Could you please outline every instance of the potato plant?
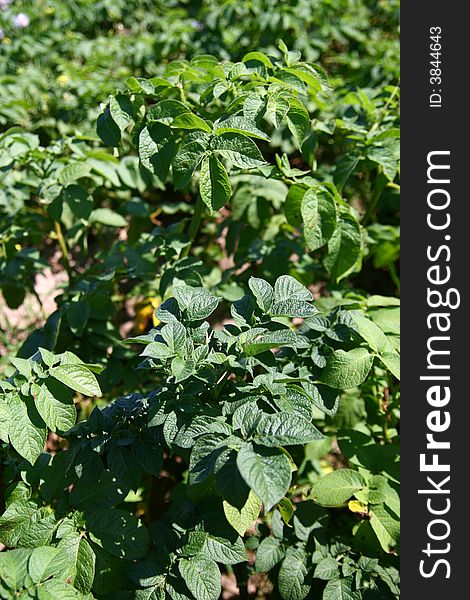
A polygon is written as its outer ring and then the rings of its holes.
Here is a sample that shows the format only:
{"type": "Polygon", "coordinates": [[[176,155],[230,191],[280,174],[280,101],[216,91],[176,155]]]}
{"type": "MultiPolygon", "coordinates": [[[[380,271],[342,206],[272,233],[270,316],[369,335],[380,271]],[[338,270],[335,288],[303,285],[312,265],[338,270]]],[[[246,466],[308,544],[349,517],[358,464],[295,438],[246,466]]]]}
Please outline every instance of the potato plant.
{"type": "Polygon", "coordinates": [[[281,598],[285,600],[369,600],[399,598],[399,230],[398,226],[399,132],[394,3],[349,2],[213,3],[104,2],[65,2],[39,2],[19,28],[17,15],[28,3],[0,2],[0,49],[7,58],[0,74],[11,96],[0,108],[0,284],[6,327],[0,339],[0,447],[2,503],[0,521],[0,598],[58,599],[215,600],[222,598],[281,598]],[[54,306],[46,309],[38,282],[50,271],[57,284],[54,306]],[[27,313],[30,301],[36,304],[34,320],[18,332],[8,329],[10,320],[27,313]],[[18,103],[27,82],[45,97],[29,93],[18,103]],[[120,66],[113,69],[109,55],[114,52],[120,66]],[[316,29],[307,36],[305,22],[316,29]]]}

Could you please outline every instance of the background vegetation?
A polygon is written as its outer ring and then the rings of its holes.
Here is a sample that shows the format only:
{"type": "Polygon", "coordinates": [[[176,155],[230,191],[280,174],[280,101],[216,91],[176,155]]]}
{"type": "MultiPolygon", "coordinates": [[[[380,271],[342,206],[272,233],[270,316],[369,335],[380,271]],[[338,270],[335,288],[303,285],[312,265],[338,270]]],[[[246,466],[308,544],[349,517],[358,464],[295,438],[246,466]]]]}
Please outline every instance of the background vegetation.
{"type": "Polygon", "coordinates": [[[398,1],[322,0],[187,2],[144,0],[0,0],[0,369],[1,509],[0,598],[195,598],[199,600],[238,597],[341,600],[398,598],[399,486],[399,88],[398,1]]]}

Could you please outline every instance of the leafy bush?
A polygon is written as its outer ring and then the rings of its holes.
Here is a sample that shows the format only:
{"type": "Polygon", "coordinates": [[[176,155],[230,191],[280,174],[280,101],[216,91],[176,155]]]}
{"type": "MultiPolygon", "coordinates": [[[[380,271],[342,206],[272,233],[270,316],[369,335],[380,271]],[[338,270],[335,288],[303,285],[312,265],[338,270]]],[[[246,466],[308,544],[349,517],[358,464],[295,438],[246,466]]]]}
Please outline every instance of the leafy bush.
{"type": "Polygon", "coordinates": [[[0,597],[180,599],[213,600],[231,595],[290,599],[398,598],[399,492],[399,331],[398,218],[399,158],[396,5],[364,1],[199,4],[135,2],[55,2],[37,2],[25,27],[17,28],[10,17],[27,10],[27,3],[4,3],[1,15],[3,64],[0,118],[0,200],[1,226],[0,281],[7,323],[2,339],[4,380],[0,382],[0,429],[4,510],[0,520],[0,597]],[[37,283],[49,271],[62,286],[53,307],[46,309],[37,283]],[[10,317],[25,313],[31,298],[43,311],[19,332],[8,328],[10,317]]]}

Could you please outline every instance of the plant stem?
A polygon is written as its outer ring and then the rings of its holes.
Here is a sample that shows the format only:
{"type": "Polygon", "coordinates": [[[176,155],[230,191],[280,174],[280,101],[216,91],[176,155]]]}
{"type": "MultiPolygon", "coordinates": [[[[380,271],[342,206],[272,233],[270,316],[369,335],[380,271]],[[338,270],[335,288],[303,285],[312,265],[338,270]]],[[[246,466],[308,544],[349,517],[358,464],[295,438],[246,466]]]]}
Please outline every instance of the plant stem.
{"type": "Polygon", "coordinates": [[[190,238],[190,242],[182,251],[181,255],[183,258],[188,256],[191,248],[198,232],[201,222],[203,212],[204,204],[200,195],[198,195],[193,216],[188,229],[188,237],[190,238]]]}
{"type": "Polygon", "coordinates": [[[379,200],[382,193],[386,185],[387,181],[386,177],[380,173],[376,180],[374,188],[374,192],[365,214],[362,220],[362,225],[364,226],[369,223],[373,216],[379,200]]]}
{"type": "Polygon", "coordinates": [[[394,263],[391,263],[388,265],[388,269],[393,282],[395,285],[397,289],[398,293],[400,293],[400,286],[401,284],[400,279],[396,270],[394,263]]]}
{"type": "Polygon", "coordinates": [[[60,223],[58,221],[54,221],[54,225],[57,238],[62,253],[64,264],[69,280],[73,279],[72,278],[72,273],[69,261],[67,245],[64,237],[62,231],[60,223]]]}

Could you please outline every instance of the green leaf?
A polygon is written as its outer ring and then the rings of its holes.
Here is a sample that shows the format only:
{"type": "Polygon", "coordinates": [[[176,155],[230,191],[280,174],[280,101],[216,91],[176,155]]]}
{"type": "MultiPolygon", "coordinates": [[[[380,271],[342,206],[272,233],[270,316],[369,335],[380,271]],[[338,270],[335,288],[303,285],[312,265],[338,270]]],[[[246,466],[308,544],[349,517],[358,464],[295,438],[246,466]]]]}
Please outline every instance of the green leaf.
{"type": "Polygon", "coordinates": [[[46,442],[47,433],[47,429],[36,408],[32,397],[21,398],[19,395],[15,394],[9,398],[10,417],[9,436],[10,442],[15,450],[30,463],[33,465],[43,450],[46,442]]]}
{"type": "Polygon", "coordinates": [[[333,234],[336,228],[337,221],[336,206],[334,198],[327,190],[310,188],[303,196],[301,204],[301,211],[304,229],[303,230],[304,236],[307,246],[310,251],[314,251],[326,244],[333,234]]]}
{"type": "Polygon", "coordinates": [[[81,364],[62,364],[49,370],[50,375],[71,389],[88,396],[94,396],[101,397],[102,394],[98,383],[94,374],[85,366],[81,364]]]}
{"type": "Polygon", "coordinates": [[[210,137],[206,134],[202,132],[187,135],[180,144],[173,163],[173,178],[176,190],[182,189],[187,186],[190,182],[194,172],[204,157],[208,149],[210,137]]]}
{"type": "Polygon", "coordinates": [[[194,321],[203,320],[210,316],[220,302],[220,298],[215,297],[206,288],[195,288],[187,286],[178,286],[173,289],[173,294],[176,299],[181,310],[186,310],[188,319],[194,321]]]}
{"type": "Polygon", "coordinates": [[[324,259],[324,265],[334,281],[338,282],[352,272],[361,256],[362,249],[360,225],[354,217],[347,213],[342,213],[338,225],[328,242],[328,253],[324,259]]]}
{"type": "Polygon", "coordinates": [[[109,109],[111,117],[118,127],[121,132],[122,132],[130,125],[134,123],[134,110],[132,102],[128,95],[118,94],[115,96],[111,96],[109,102],[109,109]]]}
{"type": "Polygon", "coordinates": [[[173,133],[169,127],[161,123],[155,122],[143,128],[139,135],[138,146],[139,157],[143,166],[158,177],[163,182],[165,181],[171,164],[175,155],[176,147],[175,139],[173,133]]]}
{"type": "Polygon", "coordinates": [[[89,218],[90,223],[99,223],[107,226],[114,227],[124,227],[128,224],[124,217],[115,211],[108,208],[99,208],[92,211],[89,218]]]}
{"type": "Polygon", "coordinates": [[[336,579],[340,577],[340,574],[338,562],[332,557],[325,557],[316,565],[314,573],[314,578],[320,579],[326,581],[336,579]]]}
{"type": "Polygon", "coordinates": [[[171,371],[175,379],[175,384],[183,381],[192,375],[195,371],[195,362],[192,358],[187,359],[177,356],[172,360],[171,365],[171,371]]]}
{"type": "Polygon", "coordinates": [[[254,356],[262,353],[268,350],[284,346],[288,346],[295,347],[297,339],[296,333],[288,329],[264,333],[263,332],[259,333],[254,329],[253,329],[240,336],[240,343],[243,350],[247,356],[254,356]]]}
{"type": "Polygon", "coordinates": [[[54,432],[63,432],[72,428],[75,424],[77,414],[70,391],[58,382],[52,379],[48,379],[39,385],[34,384],[32,387],[32,394],[35,400],[36,407],[41,417],[48,427],[54,432]]]}
{"type": "Polygon", "coordinates": [[[280,569],[278,577],[279,592],[283,600],[303,600],[308,594],[310,590],[310,585],[306,584],[305,581],[307,574],[306,557],[305,553],[302,549],[294,547],[289,547],[280,569]]]}
{"type": "Polygon", "coordinates": [[[222,564],[230,564],[232,565],[247,562],[247,557],[245,547],[241,538],[237,536],[234,542],[221,536],[208,535],[202,552],[210,558],[222,564]]]}
{"type": "Polygon", "coordinates": [[[358,386],[366,380],[373,363],[374,357],[366,348],[358,347],[348,351],[345,351],[341,349],[333,351],[327,358],[327,363],[321,374],[320,381],[331,387],[343,390],[352,388],[358,386]]]}
{"type": "Polygon", "coordinates": [[[0,519],[0,542],[6,546],[11,548],[18,546],[32,548],[49,544],[57,525],[54,515],[47,507],[38,506],[35,502],[25,499],[20,499],[10,503],[0,519]]]}
{"type": "Polygon", "coordinates": [[[147,530],[139,519],[126,511],[114,508],[96,509],[87,513],[87,524],[92,540],[112,555],[129,560],[134,560],[142,557],[146,555],[149,542],[149,538],[147,530]]]}
{"type": "Polygon", "coordinates": [[[267,141],[270,141],[269,136],[262,131],[256,126],[256,122],[243,116],[232,116],[217,123],[215,127],[215,134],[218,135],[230,132],[237,133],[267,141]]]}
{"type": "Polygon", "coordinates": [[[213,560],[202,555],[197,555],[188,559],[183,559],[179,561],[178,566],[179,571],[190,591],[197,600],[218,600],[221,593],[221,577],[219,569],[213,560]]]}
{"type": "Polygon", "coordinates": [[[263,279],[258,278],[254,277],[250,277],[248,284],[251,291],[255,297],[258,305],[261,310],[265,312],[269,312],[271,308],[273,302],[274,296],[274,289],[268,282],[263,279]]]}
{"type": "Polygon", "coordinates": [[[65,567],[66,561],[66,556],[59,548],[47,547],[48,546],[35,548],[30,557],[28,567],[29,574],[35,583],[39,583],[45,581],[60,572],[65,567]]]}
{"type": "Polygon", "coordinates": [[[257,427],[257,433],[259,437],[255,438],[256,443],[264,446],[273,447],[291,445],[299,445],[308,443],[315,440],[324,439],[324,437],[313,424],[302,417],[291,413],[276,413],[274,414],[264,415],[257,427]]]}
{"type": "Polygon", "coordinates": [[[241,448],[237,457],[237,465],[241,475],[249,487],[251,487],[264,504],[265,511],[268,512],[281,498],[285,496],[290,486],[291,478],[291,469],[289,460],[285,454],[281,451],[276,449],[256,448],[256,451],[251,444],[245,443],[241,448]]]}
{"type": "Polygon", "coordinates": [[[198,116],[188,111],[177,116],[172,120],[171,126],[177,128],[189,130],[201,130],[211,134],[212,128],[208,123],[198,116]]]}
{"type": "Polygon", "coordinates": [[[199,186],[201,197],[208,208],[213,212],[217,211],[227,203],[231,195],[231,188],[228,176],[224,166],[214,155],[204,158],[201,168],[201,172],[199,186]]]}
{"type": "Polygon", "coordinates": [[[246,63],[250,61],[255,61],[260,62],[270,69],[273,69],[274,67],[271,61],[267,55],[263,53],[255,51],[256,52],[250,52],[245,55],[241,60],[246,63]]]}
{"type": "Polygon", "coordinates": [[[58,176],[58,182],[65,187],[69,185],[75,181],[83,177],[88,175],[91,169],[87,163],[83,162],[72,162],[65,166],[58,176]]]}
{"type": "Polygon", "coordinates": [[[213,138],[211,145],[211,149],[219,153],[224,158],[228,160],[236,166],[242,169],[252,169],[266,164],[256,144],[249,138],[243,134],[235,133],[224,133],[213,138]]]}
{"type": "Polygon", "coordinates": [[[301,210],[302,202],[303,198],[306,193],[307,189],[304,184],[295,184],[290,186],[284,205],[284,210],[286,218],[289,224],[297,228],[301,226],[303,222],[303,218],[301,210]]]}
{"type": "Polygon", "coordinates": [[[0,581],[6,584],[10,589],[15,591],[23,588],[25,579],[27,575],[27,568],[30,555],[32,551],[25,549],[15,549],[5,552],[0,552],[0,581]]]}
{"type": "Polygon", "coordinates": [[[73,585],[82,593],[85,594],[89,592],[92,586],[95,573],[95,566],[96,558],[94,553],[87,540],[78,533],[74,532],[61,539],[57,547],[66,558],[67,563],[64,572],[73,585]]]}
{"type": "Polygon", "coordinates": [[[10,416],[10,410],[7,401],[5,397],[0,396],[0,439],[6,443],[10,442],[9,441],[8,435],[9,433],[9,426],[11,417],[10,416]]]}
{"type": "Polygon", "coordinates": [[[311,292],[290,275],[282,275],[275,281],[274,293],[275,301],[279,302],[292,299],[299,300],[309,301],[313,300],[311,292]]]}
{"type": "Polygon", "coordinates": [[[351,469],[342,468],[327,474],[316,481],[312,487],[311,498],[320,505],[333,507],[342,505],[354,495],[358,491],[366,485],[362,475],[358,472],[351,469]]]}
{"type": "Polygon", "coordinates": [[[108,453],[107,458],[107,464],[110,471],[116,476],[119,481],[132,490],[136,491],[139,485],[141,472],[138,464],[130,450],[128,448],[116,447],[112,447],[108,453]]]}
{"type": "Polygon", "coordinates": [[[247,499],[243,507],[239,509],[225,500],[223,502],[224,513],[229,523],[241,536],[245,535],[247,529],[252,525],[259,515],[261,507],[261,501],[251,489],[247,499]]]}
{"type": "Polygon", "coordinates": [[[57,579],[51,579],[46,582],[37,588],[37,600],[50,600],[54,599],[67,600],[83,600],[83,595],[70,584],[60,581],[57,579]]]}
{"type": "Polygon", "coordinates": [[[334,174],[334,182],[339,192],[341,192],[344,186],[352,174],[355,170],[358,164],[361,156],[353,152],[350,152],[342,156],[337,164],[334,174]]]}
{"type": "Polygon", "coordinates": [[[256,556],[255,568],[257,572],[262,572],[266,573],[270,571],[283,559],[285,554],[281,544],[281,540],[273,537],[268,537],[263,540],[257,549],[256,556]]]}
{"type": "Polygon", "coordinates": [[[111,147],[117,147],[121,140],[121,131],[111,115],[109,105],[108,105],[104,111],[104,112],[99,115],[96,129],[99,136],[105,145],[111,147]]]}
{"type": "MultiPolygon", "coordinates": [[[[66,310],[67,323],[73,333],[79,337],[82,337],[85,328],[88,322],[91,310],[90,304],[85,300],[78,300],[70,304],[66,310]]],[[[120,215],[117,216],[122,219],[120,215]]]]}
{"type": "Polygon", "coordinates": [[[361,600],[362,596],[359,591],[353,591],[352,578],[347,578],[345,579],[339,579],[328,581],[328,582],[323,592],[322,600],[361,600]]]}
{"type": "Polygon", "coordinates": [[[383,549],[387,554],[398,546],[400,534],[400,524],[398,516],[387,506],[383,504],[378,504],[370,507],[369,511],[370,523],[383,549]]]}
{"type": "Polygon", "coordinates": [[[295,137],[296,137],[299,144],[303,141],[310,127],[310,118],[308,112],[301,101],[291,96],[289,99],[289,109],[287,113],[287,122],[290,130],[295,137]]]}

